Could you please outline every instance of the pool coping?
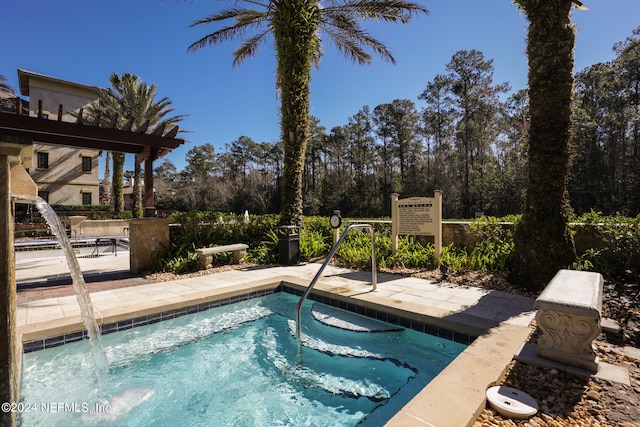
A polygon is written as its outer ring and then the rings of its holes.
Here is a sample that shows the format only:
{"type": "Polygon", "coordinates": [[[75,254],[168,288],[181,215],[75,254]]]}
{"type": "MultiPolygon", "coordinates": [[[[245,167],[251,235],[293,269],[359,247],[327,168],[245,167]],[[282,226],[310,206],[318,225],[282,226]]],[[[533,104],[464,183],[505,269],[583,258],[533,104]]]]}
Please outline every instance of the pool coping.
{"type": "MultiPolygon", "coordinates": [[[[315,286],[312,299],[382,320],[430,333],[461,342],[467,341],[470,345],[393,417],[386,425],[394,427],[415,426],[471,426],[486,404],[486,389],[498,383],[503,377],[518,348],[527,340],[532,330],[529,326],[523,326],[489,320],[465,314],[394,299],[358,289],[331,285],[320,280],[315,286]]],[[[128,305],[96,312],[97,324],[107,332],[127,329],[226,304],[274,293],[280,285],[295,293],[301,293],[308,285],[308,280],[286,275],[274,277],[183,295],[176,295],[144,304],[128,305]]],[[[19,326],[18,332],[25,351],[37,350],[39,341],[44,348],[80,340],[86,338],[80,315],[19,326]]]]}

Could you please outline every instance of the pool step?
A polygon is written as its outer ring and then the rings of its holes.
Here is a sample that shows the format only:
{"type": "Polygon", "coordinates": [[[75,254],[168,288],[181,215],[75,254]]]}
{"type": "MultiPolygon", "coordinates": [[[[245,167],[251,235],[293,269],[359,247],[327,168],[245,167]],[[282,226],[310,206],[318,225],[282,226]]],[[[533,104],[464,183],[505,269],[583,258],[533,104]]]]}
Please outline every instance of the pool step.
{"type": "Polygon", "coordinates": [[[345,330],[356,332],[370,333],[381,332],[396,332],[403,331],[402,327],[394,325],[375,319],[327,305],[321,304],[314,304],[311,309],[312,316],[318,321],[326,325],[345,330]]]}
{"type": "Polygon", "coordinates": [[[386,401],[417,374],[414,370],[393,360],[382,358],[375,354],[361,349],[327,343],[312,337],[304,336],[304,349],[300,356],[297,343],[289,331],[278,331],[274,328],[267,328],[262,338],[262,348],[266,355],[266,361],[274,367],[288,382],[297,384],[305,390],[321,390],[335,396],[352,399],[365,398],[372,402],[386,401]],[[379,373],[374,381],[363,379],[361,373],[366,371],[379,373]]]}

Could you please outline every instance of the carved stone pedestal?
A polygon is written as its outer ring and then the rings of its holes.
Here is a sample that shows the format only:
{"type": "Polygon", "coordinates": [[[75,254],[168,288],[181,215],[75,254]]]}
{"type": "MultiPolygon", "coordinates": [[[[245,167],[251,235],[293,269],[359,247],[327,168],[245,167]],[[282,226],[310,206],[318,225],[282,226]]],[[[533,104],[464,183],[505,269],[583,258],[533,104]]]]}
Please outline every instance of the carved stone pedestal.
{"type": "Polygon", "coordinates": [[[536,316],[537,325],[543,332],[537,343],[537,352],[538,356],[596,372],[599,360],[592,343],[595,338],[600,334],[600,320],[582,316],[578,316],[547,310],[539,310],[536,316]]]}
{"type": "Polygon", "coordinates": [[[539,356],[591,371],[597,371],[599,361],[592,342],[602,332],[600,323],[603,292],[603,277],[598,273],[564,270],[560,270],[536,300],[535,305],[538,310],[536,321],[543,333],[537,343],[536,351],[539,356]]]}

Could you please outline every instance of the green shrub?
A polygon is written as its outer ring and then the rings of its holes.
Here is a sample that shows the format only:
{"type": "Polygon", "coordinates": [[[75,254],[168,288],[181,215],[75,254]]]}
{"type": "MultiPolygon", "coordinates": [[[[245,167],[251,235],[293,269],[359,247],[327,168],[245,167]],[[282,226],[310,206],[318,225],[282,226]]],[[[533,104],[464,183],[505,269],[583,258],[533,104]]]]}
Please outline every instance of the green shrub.
{"type": "Polygon", "coordinates": [[[330,244],[331,238],[318,231],[308,231],[303,229],[300,234],[300,254],[303,259],[317,258],[328,253],[331,247],[330,244]]]}
{"type": "Polygon", "coordinates": [[[260,264],[271,264],[277,262],[278,258],[278,236],[275,230],[269,230],[265,235],[263,240],[252,245],[244,257],[249,261],[260,264]]]}
{"type": "MultiPolygon", "coordinates": [[[[170,261],[176,259],[191,259],[194,255],[196,249],[235,243],[244,243],[250,245],[245,255],[247,260],[258,263],[271,263],[276,260],[277,252],[277,236],[274,243],[273,236],[279,222],[279,215],[252,215],[247,222],[243,215],[214,212],[175,212],[171,217],[172,222],[179,224],[171,228],[169,254],[161,261],[162,269],[175,271],[170,261]]],[[[223,253],[214,256],[214,264],[232,263],[233,259],[231,254],[223,253]]]]}
{"type": "Polygon", "coordinates": [[[590,247],[583,249],[583,253],[579,253],[573,268],[600,272],[605,277],[614,280],[627,281],[636,281],[640,279],[640,214],[634,218],[624,217],[619,214],[611,216],[605,216],[598,212],[593,211],[573,219],[576,228],[582,228],[581,232],[591,235],[590,247]]]}
{"type": "Polygon", "coordinates": [[[161,269],[164,271],[171,271],[177,274],[187,273],[189,272],[196,271],[198,267],[198,255],[194,250],[193,252],[189,252],[184,256],[179,255],[172,258],[167,259],[164,263],[164,265],[161,269]]]}
{"type": "Polygon", "coordinates": [[[307,260],[319,257],[328,254],[333,244],[331,228],[327,217],[314,216],[304,217],[304,227],[300,231],[300,255],[302,260],[307,260]]]}
{"type": "MultiPolygon", "coordinates": [[[[173,214],[172,220],[180,225],[171,228],[170,248],[169,253],[158,267],[163,270],[188,271],[197,268],[196,248],[235,243],[245,243],[250,246],[245,255],[247,260],[260,264],[270,264],[278,261],[278,229],[280,217],[276,215],[252,215],[247,223],[242,215],[213,212],[179,212],[173,214]]],[[[375,230],[378,266],[435,269],[445,262],[451,271],[464,270],[506,271],[514,250],[512,227],[504,226],[501,222],[518,222],[520,215],[507,218],[482,217],[472,222],[471,227],[477,241],[472,247],[460,248],[449,245],[442,248],[440,259],[436,259],[433,244],[423,243],[425,239],[400,235],[396,254],[391,253],[391,232],[388,224],[375,224],[375,230]]],[[[640,276],[640,215],[635,218],[625,218],[618,215],[609,217],[593,212],[574,219],[581,227],[596,236],[599,246],[591,247],[578,256],[572,268],[602,272],[605,277],[623,280],[638,280],[640,276]]],[[[321,257],[329,252],[333,244],[333,233],[326,217],[305,217],[305,227],[300,230],[300,253],[302,261],[321,257]]],[[[337,252],[336,257],[345,264],[355,268],[370,268],[371,244],[368,230],[355,230],[350,232],[337,252]]],[[[231,263],[231,254],[221,254],[215,259],[215,263],[231,263]]]]}
{"type": "MultiPolygon", "coordinates": [[[[470,269],[474,270],[495,271],[506,269],[514,248],[512,232],[509,228],[503,226],[497,218],[489,217],[483,217],[471,223],[471,228],[477,238],[477,242],[472,248],[458,248],[449,245],[442,248],[440,259],[436,259],[434,245],[430,243],[424,244],[418,239],[412,236],[399,236],[396,254],[392,254],[391,243],[391,235],[389,227],[379,227],[376,232],[377,262],[380,267],[401,267],[435,269],[445,262],[451,271],[470,269]]],[[[360,233],[352,232],[346,237],[337,254],[344,263],[356,267],[365,268],[370,265],[370,236],[365,232],[360,233]]]]}
{"type": "Polygon", "coordinates": [[[382,253],[388,252],[385,263],[387,267],[406,267],[435,268],[438,264],[435,255],[435,248],[433,244],[422,245],[413,236],[400,236],[398,240],[398,249],[395,255],[391,254],[390,237],[388,250],[382,253]]]}
{"type": "Polygon", "coordinates": [[[500,223],[501,221],[494,217],[483,217],[478,219],[471,224],[471,229],[476,236],[477,243],[468,254],[467,258],[466,268],[474,270],[501,271],[507,270],[514,248],[513,233],[510,228],[503,227],[500,223]]]}
{"type": "MultiPolygon", "coordinates": [[[[113,206],[109,205],[51,205],[52,208],[63,222],[68,221],[68,217],[73,216],[86,216],[89,220],[113,219],[113,206]]],[[[20,203],[16,204],[15,215],[15,223],[46,223],[36,208],[34,204],[20,203]]]]}
{"type": "MultiPolygon", "coordinates": [[[[364,229],[359,230],[355,229],[347,235],[336,252],[338,258],[348,265],[356,267],[366,268],[370,268],[371,264],[371,238],[369,232],[364,229]]],[[[383,266],[386,255],[383,248],[385,246],[383,240],[386,238],[379,233],[376,236],[376,261],[378,265],[383,266]]],[[[386,239],[390,242],[389,236],[387,234],[386,239]]]]}

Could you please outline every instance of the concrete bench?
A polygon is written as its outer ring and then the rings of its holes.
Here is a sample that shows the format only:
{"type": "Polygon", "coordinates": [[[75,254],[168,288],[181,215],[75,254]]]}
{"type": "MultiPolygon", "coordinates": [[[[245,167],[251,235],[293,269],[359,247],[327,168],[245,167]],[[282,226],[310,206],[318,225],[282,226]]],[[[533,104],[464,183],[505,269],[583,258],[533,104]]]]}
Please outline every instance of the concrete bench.
{"type": "Polygon", "coordinates": [[[560,270],[552,279],[534,303],[537,310],[536,321],[543,333],[537,342],[536,352],[538,356],[592,371],[597,371],[599,360],[592,342],[601,333],[601,315],[603,296],[603,278],[599,273],[568,270],[560,270]]]}
{"type": "Polygon", "coordinates": [[[248,249],[248,245],[244,244],[232,244],[228,245],[197,249],[196,251],[199,257],[199,264],[204,268],[210,268],[212,264],[213,260],[213,254],[217,253],[232,252],[233,254],[234,260],[237,264],[243,261],[244,255],[245,250],[248,249]]]}

